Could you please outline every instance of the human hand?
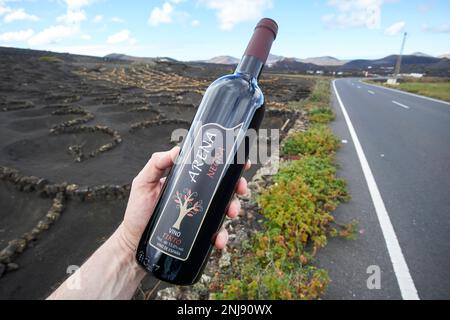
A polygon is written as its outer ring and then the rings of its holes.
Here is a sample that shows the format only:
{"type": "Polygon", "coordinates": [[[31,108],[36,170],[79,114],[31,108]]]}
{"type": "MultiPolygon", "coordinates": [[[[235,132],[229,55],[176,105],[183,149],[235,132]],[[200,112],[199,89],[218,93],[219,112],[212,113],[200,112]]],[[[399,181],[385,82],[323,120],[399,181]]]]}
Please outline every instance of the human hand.
{"type": "MultiPolygon", "coordinates": [[[[128,202],[123,222],[119,228],[120,230],[119,235],[124,244],[134,252],[136,249],[141,236],[152,214],[165,180],[163,176],[166,170],[172,167],[180,151],[180,147],[175,147],[169,151],[154,153],[146,165],[134,179],[132,185],[128,202]]],[[[228,232],[223,228],[218,234],[215,241],[215,247],[219,249],[224,249],[228,240],[228,232]]],[[[228,217],[235,218],[238,214],[240,210],[240,202],[236,197],[231,203],[227,212],[228,217]]],[[[236,189],[237,194],[243,195],[247,193],[247,183],[245,178],[241,178],[236,189]]],[[[246,163],[246,170],[250,169],[250,163],[246,163]]]]}

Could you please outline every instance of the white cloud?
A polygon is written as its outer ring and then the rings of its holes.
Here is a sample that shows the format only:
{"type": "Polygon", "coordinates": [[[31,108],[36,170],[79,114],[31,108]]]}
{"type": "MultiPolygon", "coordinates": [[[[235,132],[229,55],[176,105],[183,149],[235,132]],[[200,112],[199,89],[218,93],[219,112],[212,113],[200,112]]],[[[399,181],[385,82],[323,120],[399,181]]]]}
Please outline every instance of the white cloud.
{"type": "Polygon", "coordinates": [[[111,20],[112,22],[117,23],[121,23],[125,22],[122,18],[116,17],[112,17],[111,20]]]}
{"type": "Polygon", "coordinates": [[[87,34],[83,34],[82,36],[81,34],[81,39],[84,40],[91,40],[92,39],[91,35],[87,34]]]}
{"type": "Polygon", "coordinates": [[[96,15],[93,20],[94,23],[99,23],[103,20],[103,16],[101,15],[96,15]]]}
{"type": "Polygon", "coordinates": [[[0,16],[5,16],[2,20],[6,23],[8,23],[16,21],[38,21],[39,17],[32,14],[27,13],[24,9],[20,8],[14,9],[9,7],[5,5],[6,4],[4,3],[9,1],[0,0],[0,16]]]}
{"type": "Polygon", "coordinates": [[[433,33],[450,33],[450,24],[444,23],[443,24],[436,26],[423,25],[422,28],[423,31],[433,33]]]}
{"type": "Polygon", "coordinates": [[[110,44],[117,44],[127,42],[131,45],[133,45],[136,43],[136,39],[132,37],[132,36],[129,30],[123,30],[121,31],[109,36],[107,39],[107,43],[110,44]]]}
{"type": "Polygon", "coordinates": [[[73,36],[79,32],[79,28],[76,26],[57,25],[55,26],[51,26],[38,33],[29,39],[28,43],[33,46],[37,46],[49,44],[58,42],[66,38],[73,36]]]}
{"type": "Polygon", "coordinates": [[[34,31],[31,29],[27,29],[29,30],[24,30],[13,32],[7,32],[0,34],[0,41],[5,42],[16,42],[25,41],[27,40],[34,35],[34,31]]]}
{"type": "MultiPolygon", "coordinates": [[[[58,17],[56,19],[60,24],[48,27],[29,38],[27,43],[31,46],[41,46],[58,43],[65,39],[74,37],[80,34],[81,27],[80,26],[82,21],[86,20],[86,12],[81,9],[96,0],[63,0],[66,4],[66,14],[58,17]]],[[[81,39],[86,38],[87,35],[80,35],[81,39]]]]}
{"type": "Polygon", "coordinates": [[[0,16],[5,14],[11,12],[11,8],[3,6],[0,2],[0,16]]]}
{"type": "Polygon", "coordinates": [[[329,0],[328,5],[335,8],[336,13],[324,15],[322,19],[327,25],[341,27],[341,28],[360,27],[365,27],[369,29],[376,29],[380,28],[382,6],[385,0],[329,0]]]}
{"type": "Polygon", "coordinates": [[[78,27],[61,25],[52,26],[45,29],[37,34],[28,41],[29,45],[36,46],[44,45],[52,43],[56,43],[66,38],[71,37],[75,35],[80,31],[78,27]]]}
{"type": "Polygon", "coordinates": [[[191,26],[196,27],[200,25],[200,21],[198,20],[194,20],[192,21],[191,22],[191,26]]]}
{"type": "Polygon", "coordinates": [[[74,9],[80,9],[80,8],[88,5],[94,2],[94,0],[65,0],[65,2],[69,8],[74,9]]]}
{"type": "Polygon", "coordinates": [[[385,34],[389,36],[395,36],[402,32],[403,31],[406,24],[404,21],[400,21],[393,24],[387,28],[385,30],[385,34]]]}
{"type": "Polygon", "coordinates": [[[200,0],[209,8],[215,10],[222,30],[231,30],[238,23],[249,21],[253,21],[263,16],[265,10],[272,8],[273,2],[272,0],[229,0],[225,1],[221,0],[200,0]]]}
{"type": "Polygon", "coordinates": [[[160,24],[166,23],[170,23],[172,22],[172,18],[174,11],[174,6],[169,3],[170,2],[165,2],[162,7],[163,8],[156,7],[153,9],[149,17],[148,22],[149,24],[153,26],[157,26],[160,24]]]}
{"type": "Polygon", "coordinates": [[[82,8],[91,4],[95,0],[64,0],[67,6],[66,13],[64,15],[57,17],[57,21],[63,23],[70,25],[70,24],[79,25],[83,21],[87,19],[86,13],[82,8]]]}
{"type": "Polygon", "coordinates": [[[6,9],[10,9],[6,11],[4,11],[6,14],[4,18],[4,22],[6,23],[10,23],[16,21],[38,21],[40,17],[34,16],[36,15],[29,14],[23,9],[15,9],[3,8],[6,9]]]}
{"type": "Polygon", "coordinates": [[[57,17],[57,21],[60,22],[68,24],[78,24],[83,21],[86,20],[86,15],[84,11],[82,10],[68,10],[66,14],[61,16],[57,17]]]}

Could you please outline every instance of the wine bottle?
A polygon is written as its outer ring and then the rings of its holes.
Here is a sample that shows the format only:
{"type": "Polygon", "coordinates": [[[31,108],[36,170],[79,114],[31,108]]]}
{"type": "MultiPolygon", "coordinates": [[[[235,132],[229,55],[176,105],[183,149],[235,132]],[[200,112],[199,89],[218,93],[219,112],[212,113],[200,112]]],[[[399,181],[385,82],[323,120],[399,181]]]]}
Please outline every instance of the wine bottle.
{"type": "Polygon", "coordinates": [[[177,160],[168,175],[151,218],[141,238],[136,255],[138,263],[146,270],[161,280],[178,285],[190,285],[198,281],[207,262],[217,234],[222,224],[237,184],[243,172],[252,141],[246,134],[249,129],[258,130],[262,121],[264,112],[264,97],[257,83],[278,31],[278,27],[275,21],[265,18],[258,23],[246,50],[234,73],[220,78],[213,82],[206,91],[183,144],[177,160]],[[238,159],[243,152],[243,159],[238,159]]]}

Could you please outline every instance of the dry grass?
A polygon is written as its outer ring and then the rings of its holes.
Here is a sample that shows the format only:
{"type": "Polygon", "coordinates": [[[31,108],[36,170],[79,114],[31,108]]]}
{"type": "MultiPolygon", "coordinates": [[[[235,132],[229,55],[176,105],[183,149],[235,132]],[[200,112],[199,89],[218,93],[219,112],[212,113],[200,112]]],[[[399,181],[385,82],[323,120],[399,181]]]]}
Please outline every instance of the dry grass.
{"type": "Polygon", "coordinates": [[[369,81],[369,82],[391,88],[402,90],[408,92],[425,96],[442,100],[450,102],[450,78],[444,78],[426,77],[421,79],[409,78],[404,78],[402,82],[398,85],[388,85],[384,83],[369,81]]]}
{"type": "Polygon", "coordinates": [[[450,102],[450,82],[404,82],[399,85],[398,88],[405,91],[417,94],[439,99],[450,102]]]}

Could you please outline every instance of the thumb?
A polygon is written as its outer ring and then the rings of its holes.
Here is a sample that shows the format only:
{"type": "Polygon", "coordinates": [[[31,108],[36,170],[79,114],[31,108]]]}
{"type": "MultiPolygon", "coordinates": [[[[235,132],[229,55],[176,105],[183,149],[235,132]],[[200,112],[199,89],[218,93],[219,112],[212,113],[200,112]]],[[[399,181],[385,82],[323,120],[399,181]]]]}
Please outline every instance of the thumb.
{"type": "Polygon", "coordinates": [[[140,182],[145,183],[155,183],[159,182],[162,177],[167,169],[171,167],[174,163],[179,153],[180,149],[177,145],[169,151],[164,152],[160,152],[154,153],[150,159],[145,166],[138,175],[137,178],[140,182]]]}

